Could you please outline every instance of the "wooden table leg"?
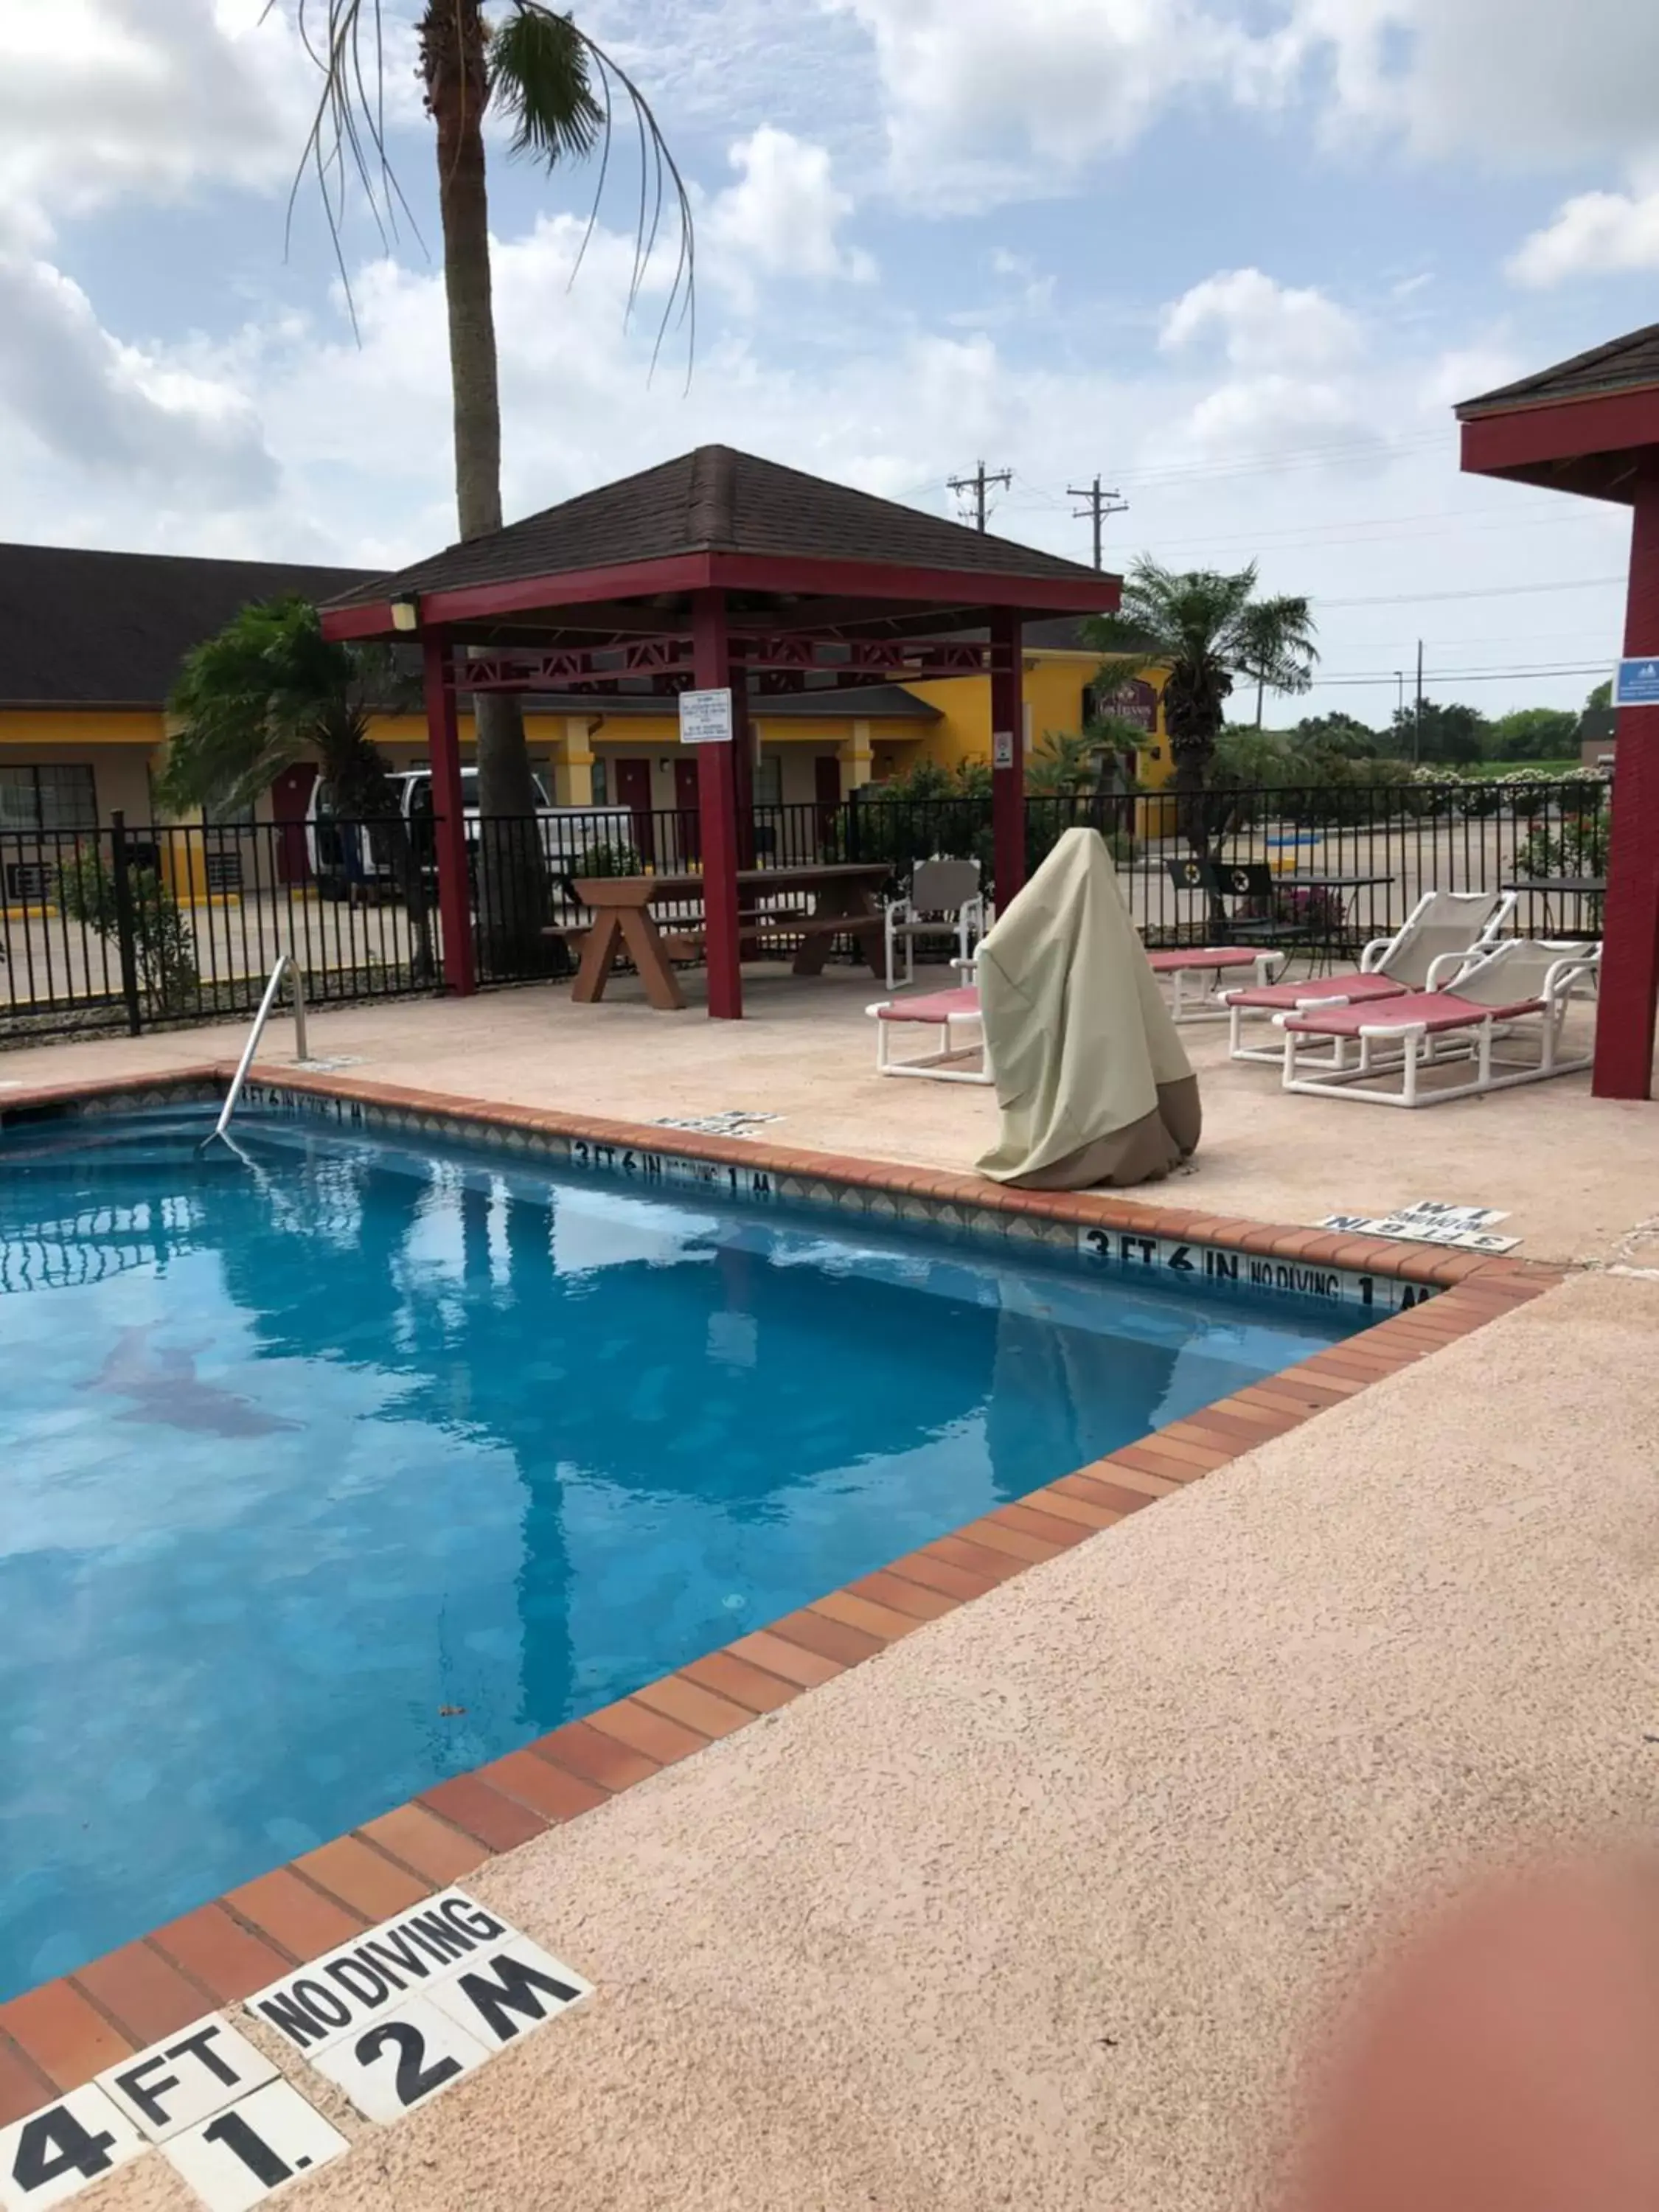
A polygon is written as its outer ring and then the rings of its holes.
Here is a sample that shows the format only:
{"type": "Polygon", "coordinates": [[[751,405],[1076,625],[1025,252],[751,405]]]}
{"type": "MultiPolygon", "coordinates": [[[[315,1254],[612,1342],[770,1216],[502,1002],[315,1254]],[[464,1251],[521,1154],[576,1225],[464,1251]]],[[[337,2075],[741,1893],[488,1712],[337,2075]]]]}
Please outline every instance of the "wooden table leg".
{"type": "MultiPolygon", "coordinates": [[[[813,919],[846,920],[847,934],[859,940],[872,975],[885,975],[885,959],[884,928],[880,910],[870,894],[855,886],[831,883],[817,892],[813,919]]],[[[792,972],[799,976],[821,975],[834,940],[830,933],[822,933],[805,939],[795,957],[792,972]]]]}
{"type": "Polygon", "coordinates": [[[628,908],[619,909],[622,935],[633,958],[651,1006],[659,1011],[683,1011],[685,1003],[659,933],[647,909],[628,908]]]}
{"type": "Polygon", "coordinates": [[[598,908],[592,925],[587,933],[572,994],[573,1003],[595,1003],[602,998],[611,974],[617,945],[623,933],[622,918],[615,908],[598,908]]]}

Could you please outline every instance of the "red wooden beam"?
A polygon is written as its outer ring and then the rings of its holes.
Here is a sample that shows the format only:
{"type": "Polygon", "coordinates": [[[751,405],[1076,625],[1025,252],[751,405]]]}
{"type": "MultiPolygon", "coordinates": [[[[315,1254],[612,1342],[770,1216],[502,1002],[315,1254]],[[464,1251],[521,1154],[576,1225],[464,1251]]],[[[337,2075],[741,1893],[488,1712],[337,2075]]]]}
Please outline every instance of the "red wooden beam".
{"type": "Polygon", "coordinates": [[[428,634],[422,641],[424,691],[430,760],[444,972],[447,987],[455,994],[468,995],[477,989],[471,921],[468,858],[461,782],[456,693],[447,674],[450,644],[441,634],[428,634]]]}
{"type": "MultiPolygon", "coordinates": [[[[1659,706],[1620,710],[1615,751],[1604,949],[1592,1088],[1597,1097],[1638,1101],[1650,1097],[1659,993],[1659,706]]],[[[1634,509],[1624,650],[1626,656],[1659,655],[1659,455],[1644,474],[1634,509]]]]}
{"type": "MultiPolygon", "coordinates": [[[[1091,580],[905,567],[878,562],[716,553],[691,553],[659,560],[479,584],[416,595],[421,628],[451,626],[608,600],[673,595],[714,588],[883,600],[936,602],[953,609],[996,605],[1022,609],[1030,616],[1111,611],[1118,604],[1121,580],[1107,574],[1091,580]]],[[[390,599],[366,605],[323,611],[324,635],[341,639],[396,635],[390,599]]]]}
{"type": "Polygon", "coordinates": [[[1659,386],[1471,416],[1462,422],[1462,468],[1465,472],[1501,474],[1509,469],[1659,447],[1659,386]]]}
{"type": "MultiPolygon", "coordinates": [[[[743,1013],[737,876],[738,859],[734,744],[717,743],[698,748],[699,801],[708,1014],[716,1018],[741,1018],[743,1013]]],[[[720,689],[731,682],[732,658],[724,592],[710,589],[694,593],[692,609],[696,686],[700,689],[720,689]]]]}
{"type": "Polygon", "coordinates": [[[1004,915],[1025,881],[1024,775],[1024,765],[1021,623],[1017,610],[1000,607],[990,618],[992,653],[991,714],[993,737],[993,830],[995,902],[998,916],[1004,915]]]}

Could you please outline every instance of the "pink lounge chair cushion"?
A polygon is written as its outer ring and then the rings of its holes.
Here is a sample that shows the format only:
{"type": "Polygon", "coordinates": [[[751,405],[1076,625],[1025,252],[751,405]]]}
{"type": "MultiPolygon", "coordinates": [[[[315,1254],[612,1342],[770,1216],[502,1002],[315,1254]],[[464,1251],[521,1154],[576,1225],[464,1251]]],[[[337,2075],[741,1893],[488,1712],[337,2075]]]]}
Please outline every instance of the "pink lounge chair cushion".
{"type": "Polygon", "coordinates": [[[1235,990],[1225,994],[1227,1005],[1273,1010],[1292,1010],[1301,1005],[1322,999],[1356,1001],[1390,999],[1406,995],[1406,987],[1382,975],[1351,971],[1318,979],[1310,979],[1235,990]]]}
{"type": "Polygon", "coordinates": [[[1153,971],[1159,974],[1173,973],[1193,969],[1216,969],[1252,967],[1261,956],[1256,951],[1244,947],[1210,947],[1206,948],[1184,948],[1151,952],[1147,957],[1153,971]]]}
{"type": "Polygon", "coordinates": [[[1295,1030],[1333,1036],[1356,1036],[1363,1028],[1420,1029],[1432,1032],[1474,1026],[1488,1020],[1508,1020],[1542,1011],[1542,1001],[1535,999],[1490,1007],[1446,992],[1405,994],[1390,1000],[1381,1008],[1363,1004],[1310,1008],[1287,1017],[1284,1026],[1295,1030]]]}
{"type": "Polygon", "coordinates": [[[975,1017],[980,1013],[980,995],[975,987],[961,987],[911,999],[896,1000],[881,1005],[876,1009],[878,1019],[893,1022],[910,1022],[939,1026],[953,1018],[975,1017]]]}

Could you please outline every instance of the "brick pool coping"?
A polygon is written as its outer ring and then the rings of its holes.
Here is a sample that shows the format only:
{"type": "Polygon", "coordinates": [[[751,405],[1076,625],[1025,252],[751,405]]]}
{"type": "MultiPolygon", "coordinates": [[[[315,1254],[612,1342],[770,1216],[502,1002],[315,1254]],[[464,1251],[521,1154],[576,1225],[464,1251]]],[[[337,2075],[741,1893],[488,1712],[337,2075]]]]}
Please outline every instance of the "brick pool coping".
{"type": "MultiPolygon", "coordinates": [[[[495,1103],[285,1068],[255,1073],[260,1085],[469,1127],[757,1170],[847,1202],[958,1221],[1001,1216],[1010,1234],[1095,1227],[1406,1281],[1434,1296],[1292,1367],[1249,1386],[1006,1505],[506,1756],[434,1785],[411,1801],[64,1977],[0,2005],[0,2127],[205,2013],[237,2001],[473,1870],[881,1653],[901,1638],[1186,1486],[1559,1283],[1563,1268],[1137,1203],[1109,1193],[1046,1194],[1011,1190],[970,1175],[495,1103]]],[[[0,1127],[137,1095],[156,1099],[228,1084],[230,1066],[209,1063],[147,1075],[0,1095],[0,1127]]]]}

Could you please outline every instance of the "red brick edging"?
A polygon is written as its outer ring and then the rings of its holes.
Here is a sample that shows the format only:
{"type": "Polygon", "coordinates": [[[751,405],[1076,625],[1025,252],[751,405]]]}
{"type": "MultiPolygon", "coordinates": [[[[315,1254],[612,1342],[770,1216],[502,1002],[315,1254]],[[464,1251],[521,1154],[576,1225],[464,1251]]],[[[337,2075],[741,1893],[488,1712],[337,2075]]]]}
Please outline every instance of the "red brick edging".
{"type": "MultiPolygon", "coordinates": [[[[543,1112],[283,1070],[268,1078],[284,1089],[604,1145],[688,1157],[987,1211],[1170,1237],[1418,1282],[1441,1294],[1054,1481],[501,1759],[435,1784],[409,1802],[63,1978],[0,2005],[0,2126],[8,2124],[204,2013],[235,2002],[479,1866],[606,1800],[882,1651],[917,1628],[1096,1534],[1556,1285],[1565,1270],[1147,1206],[1112,1195],[1018,1193],[969,1176],[543,1112]]],[[[0,1124],[81,1101],[226,1082],[229,1069],[212,1064],[152,1075],[15,1095],[0,1104],[0,1124]]]]}

